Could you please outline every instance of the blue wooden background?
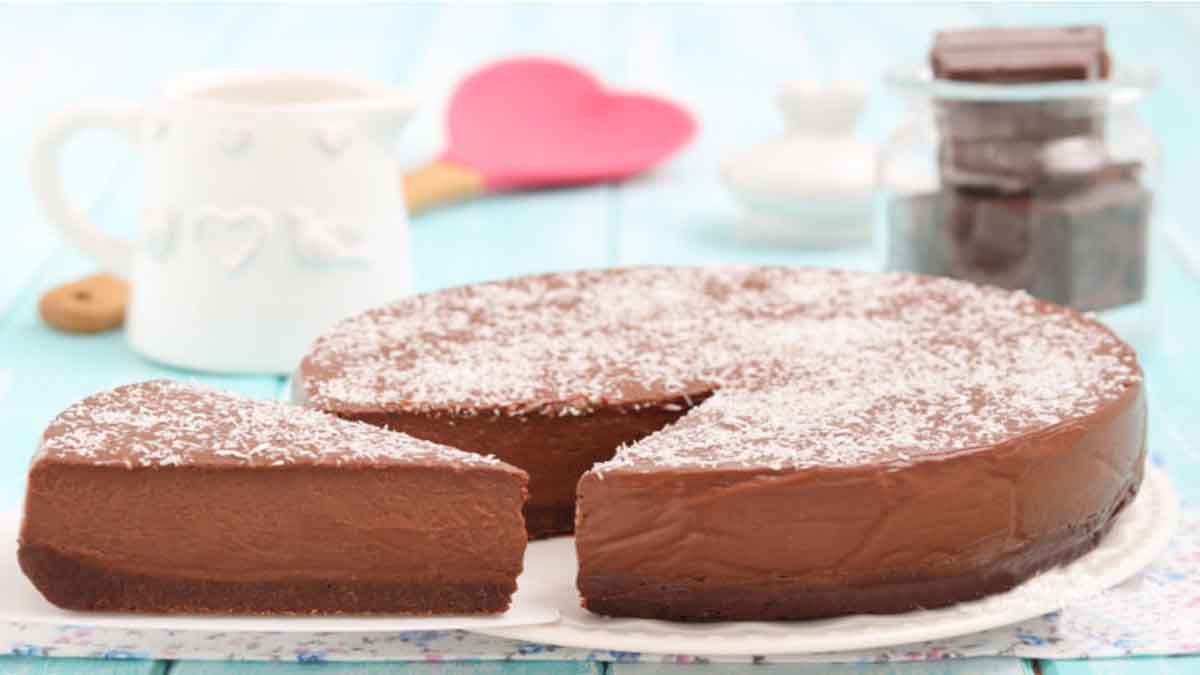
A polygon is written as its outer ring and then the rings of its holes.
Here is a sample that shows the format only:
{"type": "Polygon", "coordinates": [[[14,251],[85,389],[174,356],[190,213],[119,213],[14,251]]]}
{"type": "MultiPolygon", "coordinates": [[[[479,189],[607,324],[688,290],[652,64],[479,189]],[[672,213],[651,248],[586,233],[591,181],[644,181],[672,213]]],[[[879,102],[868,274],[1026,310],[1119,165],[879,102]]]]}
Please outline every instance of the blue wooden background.
{"type": "MultiPolygon", "coordinates": [[[[239,66],[310,68],[351,72],[413,87],[426,102],[397,152],[408,165],[434,154],[442,142],[441,113],[456,79],[490,58],[529,53],[556,55],[578,62],[617,86],[656,90],[686,103],[700,119],[701,135],[683,155],[652,175],[624,184],[495,198],[422,216],[412,227],[417,290],[540,271],[623,264],[745,262],[872,267],[870,251],[807,252],[738,245],[728,234],[738,208],[716,179],[723,156],[783,129],[772,99],[779,84],[788,79],[854,78],[877,84],[888,65],[922,60],[930,32],[937,27],[991,23],[1104,22],[1116,57],[1156,66],[1163,73],[1162,85],[1142,109],[1166,147],[1166,162],[1157,220],[1200,238],[1190,202],[1200,157],[1195,127],[1200,111],[1200,8],[1193,6],[1080,5],[696,6],[399,5],[395,6],[0,6],[0,354],[0,510],[19,499],[27,460],[44,425],[55,412],[91,391],[151,377],[190,377],[260,397],[281,396],[282,380],[270,377],[223,377],[180,373],[141,360],[129,351],[120,334],[76,338],[47,331],[36,318],[36,297],[48,286],[93,270],[93,264],[67,247],[41,219],[28,187],[25,161],[33,132],[49,111],[92,96],[148,98],[157,84],[176,71],[239,66]]],[[[1158,246],[1155,274],[1164,315],[1157,338],[1141,350],[1152,401],[1152,448],[1168,458],[1177,487],[1188,501],[1200,496],[1200,420],[1193,383],[1200,379],[1198,302],[1200,282],[1186,274],[1166,246],[1158,246]]],[[[326,665],[118,662],[0,657],[0,673],[211,674],[355,673],[658,674],[689,668],[698,673],[741,672],[737,666],[675,666],[581,663],[503,663],[326,665]]],[[[132,151],[100,133],[69,148],[64,162],[69,190],[90,215],[115,232],[130,232],[138,201],[139,165],[132,151]]],[[[754,667],[753,673],[986,673],[1200,673],[1200,657],[1040,663],[1006,659],[898,665],[788,666],[754,667]]],[[[876,86],[861,124],[862,133],[879,141],[901,116],[900,103],[876,86]]]]}

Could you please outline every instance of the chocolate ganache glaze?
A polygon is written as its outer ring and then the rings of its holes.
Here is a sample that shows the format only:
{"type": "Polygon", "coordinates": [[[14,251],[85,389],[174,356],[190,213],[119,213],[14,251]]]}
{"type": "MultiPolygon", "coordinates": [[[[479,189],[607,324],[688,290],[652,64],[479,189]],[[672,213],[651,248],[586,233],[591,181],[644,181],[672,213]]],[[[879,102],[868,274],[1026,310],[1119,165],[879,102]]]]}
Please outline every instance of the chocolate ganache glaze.
{"type": "Polygon", "coordinates": [[[256,401],[188,384],[154,381],[121,387],[89,397],[65,410],[50,424],[31,469],[18,555],[21,568],[50,602],[68,609],[178,613],[492,613],[506,610],[522,565],[526,537],[521,514],[526,474],[495,459],[464,452],[276,401],[256,401]]]}
{"type": "Polygon", "coordinates": [[[1140,485],[1145,449],[1145,404],[1134,351],[1100,324],[1076,312],[1015,292],[914,275],[771,268],[643,268],[544,275],[418,296],[350,319],[319,340],[301,367],[298,388],[310,405],[477,451],[489,451],[531,472],[531,507],[566,510],[563,500],[582,467],[575,523],[580,588],[586,608],[605,614],[685,620],[792,619],[936,607],[996,592],[1092,549],[1140,485]]]}

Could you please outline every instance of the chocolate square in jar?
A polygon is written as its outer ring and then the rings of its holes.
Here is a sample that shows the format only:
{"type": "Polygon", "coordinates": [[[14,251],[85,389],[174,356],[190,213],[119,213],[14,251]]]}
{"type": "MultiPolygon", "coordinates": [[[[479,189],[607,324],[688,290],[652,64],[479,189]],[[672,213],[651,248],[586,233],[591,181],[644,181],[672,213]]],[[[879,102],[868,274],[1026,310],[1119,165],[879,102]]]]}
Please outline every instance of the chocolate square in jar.
{"type": "Polygon", "coordinates": [[[1148,243],[1152,194],[1142,183],[1142,164],[1134,161],[1111,161],[1106,152],[1068,138],[1046,148],[1042,160],[1042,179],[1038,185],[1040,254],[1044,272],[1039,285],[1030,289],[1034,294],[1049,297],[1048,285],[1053,285],[1053,296],[1062,298],[1059,302],[1084,311],[1102,310],[1140,301],[1146,294],[1148,243]]]}
{"type": "Polygon", "coordinates": [[[935,77],[942,79],[988,83],[1026,83],[1101,79],[1108,76],[1110,68],[1104,27],[1096,25],[1083,26],[982,28],[936,32],[930,55],[931,66],[935,77]]]}
{"type": "Polygon", "coordinates": [[[939,145],[939,164],[943,183],[954,188],[965,188],[1005,194],[1029,193],[1046,181],[1048,174],[1067,172],[1075,173],[1092,171],[1108,163],[1108,155],[1103,140],[1090,136],[1075,136],[1048,141],[1036,140],[1023,140],[945,141],[939,145]]]}
{"type": "Polygon", "coordinates": [[[949,276],[974,282],[1009,289],[1032,289],[1041,273],[1036,254],[1037,238],[1037,203],[1030,195],[994,195],[947,188],[942,195],[942,247],[946,255],[946,268],[949,276]]]}
{"type": "Polygon", "coordinates": [[[942,99],[935,102],[935,115],[938,133],[943,140],[966,141],[1050,140],[1066,137],[1086,136],[1101,137],[1105,130],[1105,101],[1081,97],[1066,99],[1022,101],[985,101],[942,99]]]}
{"type": "Polygon", "coordinates": [[[1102,79],[1104,70],[1103,53],[1088,47],[1056,47],[1007,47],[1002,50],[982,49],[953,50],[934,56],[935,74],[942,79],[985,83],[1010,84],[1102,79]]]}
{"type": "Polygon", "coordinates": [[[941,139],[938,147],[940,171],[943,183],[951,187],[987,190],[1010,195],[1033,190],[1042,179],[1040,167],[1046,162],[1046,153],[1067,140],[1077,147],[1099,148],[1104,151],[1105,107],[1102,100],[1080,98],[1048,101],[1004,102],[944,100],[937,102],[937,122],[941,139]]]}
{"type": "Polygon", "coordinates": [[[1101,310],[1139,301],[1146,295],[1146,265],[1151,196],[1128,165],[1113,164],[1101,168],[1085,179],[1076,175],[1066,184],[1043,183],[1044,192],[1021,195],[996,195],[949,189],[943,193],[941,250],[945,253],[944,272],[956,278],[1011,289],[1023,289],[1040,298],[1086,311],[1101,310]]]}
{"type": "Polygon", "coordinates": [[[955,49],[969,49],[984,46],[1003,48],[1011,48],[1027,45],[1059,44],[1068,46],[1097,45],[1103,48],[1106,41],[1106,31],[1102,25],[1094,24],[1084,24],[1068,26],[990,26],[936,31],[934,35],[934,49],[940,51],[955,49]]]}
{"type": "Polygon", "coordinates": [[[1151,193],[1134,178],[1102,181],[1049,202],[1041,215],[1041,229],[1062,234],[1046,240],[1059,242],[1062,247],[1043,267],[1055,266],[1062,270],[1060,274],[1066,297],[1062,303],[1083,311],[1102,310],[1141,301],[1146,293],[1149,226],[1152,201],[1151,193]]]}
{"type": "Polygon", "coordinates": [[[1039,158],[1046,143],[1032,140],[986,141],[947,141],[939,144],[939,165],[942,182],[951,187],[983,190],[1007,194],[1025,193],[1033,189],[1038,178],[1039,158]]]}

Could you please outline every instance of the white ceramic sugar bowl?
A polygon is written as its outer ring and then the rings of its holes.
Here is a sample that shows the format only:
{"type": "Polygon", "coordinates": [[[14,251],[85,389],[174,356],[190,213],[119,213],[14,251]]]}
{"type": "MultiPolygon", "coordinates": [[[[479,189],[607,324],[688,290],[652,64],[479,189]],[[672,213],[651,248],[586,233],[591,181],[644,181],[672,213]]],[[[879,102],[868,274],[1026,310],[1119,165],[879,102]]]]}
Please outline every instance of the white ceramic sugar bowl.
{"type": "Polygon", "coordinates": [[[873,145],[855,136],[852,132],[865,100],[865,89],[852,83],[824,85],[798,81],[784,86],[778,96],[778,105],[790,128],[786,133],[726,159],[721,170],[724,181],[746,209],[735,227],[734,234],[741,240],[808,246],[835,246],[861,243],[870,237],[874,206],[876,153],[873,145]]]}
{"type": "Polygon", "coordinates": [[[116,103],[77,106],[50,120],[35,147],[32,169],[34,186],[50,221],[105,268],[130,280],[132,291],[125,327],[132,348],[153,360],[197,370],[290,373],[314,338],[339,318],[397,298],[409,290],[407,218],[399,182],[394,140],[415,109],[411,100],[387,86],[345,77],[306,73],[209,73],[179,77],[167,83],[160,96],[144,104],[116,103]],[[143,208],[135,241],[123,241],[100,230],[64,198],[57,164],[59,147],[77,130],[95,126],[113,129],[137,144],[146,162],[143,208]]]}

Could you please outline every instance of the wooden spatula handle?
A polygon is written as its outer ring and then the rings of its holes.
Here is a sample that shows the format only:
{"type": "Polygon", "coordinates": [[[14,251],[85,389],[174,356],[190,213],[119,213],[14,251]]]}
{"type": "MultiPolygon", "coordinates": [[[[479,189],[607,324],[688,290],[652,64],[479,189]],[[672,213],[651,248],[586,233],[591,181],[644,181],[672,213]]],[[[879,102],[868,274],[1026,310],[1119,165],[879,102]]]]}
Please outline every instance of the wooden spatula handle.
{"type": "Polygon", "coordinates": [[[470,168],[444,161],[434,161],[412,171],[403,177],[403,186],[406,202],[410,213],[416,213],[436,206],[469,199],[481,195],[485,192],[485,184],[483,176],[470,168]]]}

